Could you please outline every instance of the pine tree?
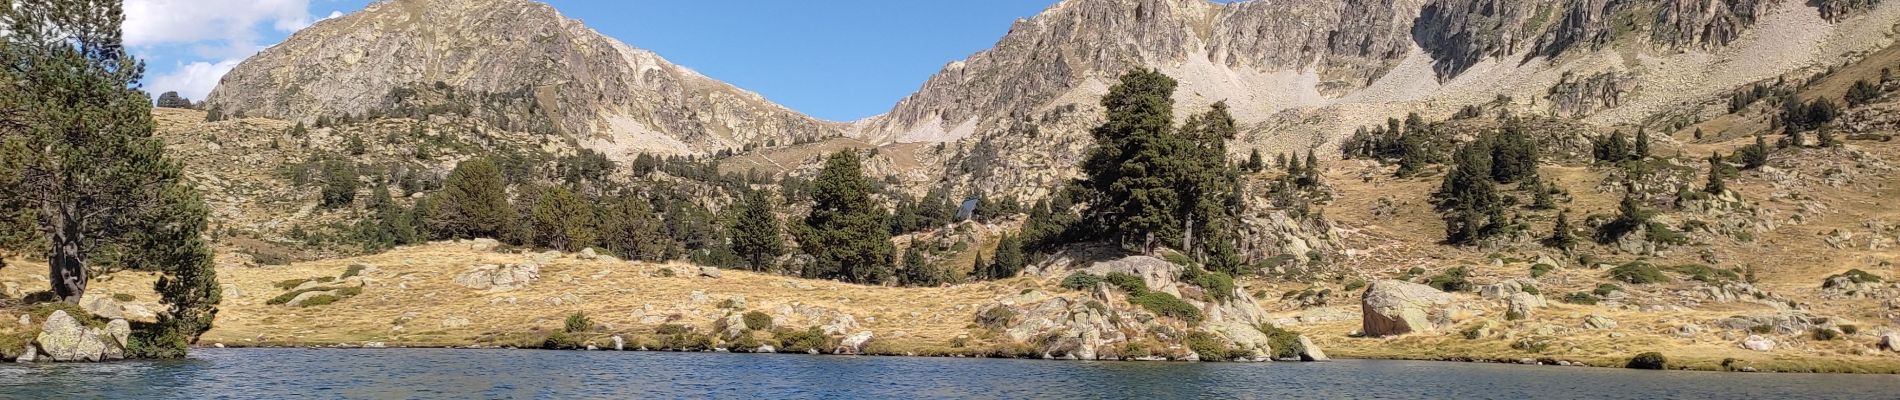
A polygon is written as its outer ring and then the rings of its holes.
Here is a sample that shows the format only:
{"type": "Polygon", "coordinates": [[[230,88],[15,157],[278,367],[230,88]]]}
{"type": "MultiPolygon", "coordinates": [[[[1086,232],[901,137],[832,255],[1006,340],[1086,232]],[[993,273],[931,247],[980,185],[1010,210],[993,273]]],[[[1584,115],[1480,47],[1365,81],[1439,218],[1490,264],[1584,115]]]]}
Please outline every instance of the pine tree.
{"type": "Polygon", "coordinates": [[[1446,223],[1447,243],[1463,245],[1475,244],[1500,229],[1495,222],[1502,219],[1502,203],[1495,184],[1490,177],[1491,150],[1488,142],[1482,139],[1465,145],[1454,154],[1455,167],[1445,177],[1438,192],[1433,197],[1438,209],[1442,212],[1446,223]]]}
{"type": "Polygon", "coordinates": [[[531,211],[530,220],[534,235],[534,243],[554,249],[565,251],[574,251],[593,246],[595,242],[596,213],[588,201],[564,187],[555,187],[543,192],[531,211]]]}
{"type": "Polygon", "coordinates": [[[1006,279],[1014,277],[1026,266],[1026,260],[1020,239],[1004,233],[999,240],[997,249],[994,253],[994,258],[989,275],[990,279],[1006,279]]]}
{"type": "Polygon", "coordinates": [[[613,252],[629,259],[654,262],[667,260],[669,251],[675,245],[664,231],[664,225],[654,212],[650,203],[646,200],[636,196],[627,195],[616,198],[602,210],[601,224],[599,230],[599,238],[603,246],[613,252]]]}
{"type": "Polygon", "coordinates": [[[831,155],[813,185],[812,199],[814,203],[798,238],[801,247],[815,257],[809,270],[802,272],[808,277],[836,279],[857,283],[875,284],[884,282],[892,273],[895,251],[887,228],[889,215],[871,196],[871,183],[863,175],[859,157],[854,151],[846,150],[831,155]]]}
{"type": "Polygon", "coordinates": [[[448,176],[441,191],[433,196],[438,196],[427,224],[432,235],[439,239],[493,238],[504,239],[515,233],[516,211],[509,201],[499,168],[491,159],[479,158],[461,162],[448,176]]]}
{"type": "Polygon", "coordinates": [[[166,108],[187,109],[192,108],[192,103],[187,99],[181,96],[175,91],[168,91],[157,97],[156,106],[162,108],[166,108]]]}
{"type": "Polygon", "coordinates": [[[1710,167],[1707,184],[1705,186],[1704,191],[1710,194],[1717,195],[1721,195],[1727,191],[1725,183],[1723,179],[1724,170],[1726,166],[1719,155],[1712,152],[1708,160],[1710,167]]]}
{"type": "Polygon", "coordinates": [[[162,142],[155,137],[149,96],[138,89],[144,68],[120,41],[124,12],[117,2],[39,1],[0,5],[0,62],[0,162],[0,204],[31,209],[46,244],[50,284],[55,295],[70,304],[79,302],[95,272],[118,270],[157,271],[155,288],[165,309],[154,326],[142,326],[131,336],[130,357],[180,357],[213,322],[221,295],[213,264],[213,253],[205,241],[208,210],[199,194],[183,177],[180,163],[166,156],[162,142]]]}
{"type": "Polygon", "coordinates": [[[1740,157],[1744,165],[1744,169],[1756,169],[1767,164],[1770,149],[1765,141],[1765,136],[1757,134],[1755,144],[1742,149],[1740,157]]]}
{"type": "Polygon", "coordinates": [[[1635,141],[1633,144],[1632,159],[1639,160],[1647,159],[1651,155],[1650,148],[1650,139],[1646,129],[1639,128],[1635,141]]]}
{"type": "Polygon", "coordinates": [[[1578,241],[1568,219],[1568,210],[1564,210],[1557,215],[1552,234],[1546,241],[1551,246],[1566,251],[1572,250],[1578,241]]]}
{"type": "Polygon", "coordinates": [[[350,206],[354,201],[359,185],[359,171],[354,163],[338,158],[329,158],[322,162],[324,184],[321,194],[321,205],[326,208],[340,208],[350,206]]]}
{"type": "Polygon", "coordinates": [[[742,202],[738,204],[737,216],[729,227],[729,234],[733,249],[746,263],[752,271],[767,271],[785,250],[780,234],[780,225],[770,193],[763,190],[755,190],[747,194],[742,202]]]}
{"type": "Polygon", "coordinates": [[[1173,133],[1171,128],[1172,112],[1171,96],[1176,86],[1174,80],[1156,71],[1143,69],[1125,74],[1101,101],[1107,112],[1107,120],[1090,132],[1097,142],[1083,163],[1085,185],[1096,200],[1091,202],[1090,219],[1100,225],[1095,231],[1110,236],[1125,248],[1151,254],[1156,246],[1180,237],[1182,224],[1177,213],[1183,203],[1180,194],[1173,185],[1178,182],[1175,171],[1166,169],[1168,160],[1176,159],[1190,145],[1173,133]]]}
{"type": "Polygon", "coordinates": [[[1258,149],[1253,149],[1250,154],[1245,168],[1250,172],[1259,172],[1264,169],[1264,162],[1260,152],[1258,149]]]}
{"type": "Polygon", "coordinates": [[[940,285],[943,280],[942,276],[934,267],[929,264],[927,257],[923,252],[920,244],[914,243],[905,250],[903,257],[903,270],[901,274],[902,284],[909,286],[930,287],[940,285]]]}

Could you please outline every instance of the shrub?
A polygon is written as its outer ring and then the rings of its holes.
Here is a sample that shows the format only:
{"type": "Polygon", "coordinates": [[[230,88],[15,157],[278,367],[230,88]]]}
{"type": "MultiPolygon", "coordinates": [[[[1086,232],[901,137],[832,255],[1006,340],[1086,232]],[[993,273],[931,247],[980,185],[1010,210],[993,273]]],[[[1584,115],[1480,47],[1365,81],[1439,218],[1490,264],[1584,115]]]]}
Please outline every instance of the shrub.
{"type": "Polygon", "coordinates": [[[1609,273],[1611,278],[1620,281],[1633,284],[1669,283],[1671,279],[1654,266],[1640,261],[1636,261],[1613,268],[1609,273]]]}
{"type": "Polygon", "coordinates": [[[359,264],[355,264],[348,267],[344,273],[338,277],[340,279],[353,277],[358,275],[368,267],[365,265],[359,264]]]}
{"type": "Polygon", "coordinates": [[[305,302],[300,303],[299,307],[306,307],[304,308],[330,304],[341,299],[341,297],[334,295],[316,295],[305,299],[305,302]]]}
{"type": "Polygon", "coordinates": [[[663,277],[674,277],[678,275],[673,269],[669,268],[662,268],[657,271],[658,276],[663,277]]]}
{"type": "Polygon", "coordinates": [[[1540,278],[1545,275],[1554,270],[1554,266],[1547,264],[1536,264],[1530,267],[1530,276],[1534,278],[1540,278]]]}
{"type": "Polygon", "coordinates": [[[1541,295],[1541,291],[1534,285],[1526,283],[1521,286],[1521,291],[1531,295],[1541,295]]]}
{"type": "Polygon", "coordinates": [[[1837,278],[1845,277],[1849,282],[1856,283],[1878,283],[1883,282],[1882,278],[1878,276],[1859,269],[1851,269],[1843,273],[1828,276],[1823,282],[1823,288],[1831,288],[1836,285],[1832,282],[1837,278]]]}
{"type": "Polygon", "coordinates": [[[1817,327],[1812,329],[1810,333],[1811,338],[1818,341],[1826,341],[1835,340],[1840,338],[1840,333],[1832,329],[1826,328],[1821,328],[1817,327]]]}
{"type": "Polygon", "coordinates": [[[1125,273],[1116,272],[1107,274],[1103,279],[1112,285],[1132,295],[1138,295],[1149,291],[1144,281],[1139,277],[1125,273]]]}
{"type": "Polygon", "coordinates": [[[1612,283],[1601,283],[1591,292],[1598,296],[1604,296],[1606,297],[1617,291],[1621,291],[1622,289],[1619,285],[1612,283]]]}
{"type": "Polygon", "coordinates": [[[1299,334],[1288,330],[1282,329],[1270,323],[1262,323],[1256,328],[1269,337],[1269,346],[1273,352],[1272,357],[1278,359],[1284,359],[1297,358],[1302,350],[1298,340],[1299,334]]]}
{"type": "Polygon", "coordinates": [[[1366,287],[1367,283],[1361,279],[1355,279],[1350,281],[1345,284],[1344,290],[1349,291],[1355,291],[1366,287]]]}
{"type": "Polygon", "coordinates": [[[1193,282],[1204,290],[1208,295],[1217,300],[1227,300],[1232,298],[1236,289],[1234,279],[1230,276],[1221,272],[1214,272],[1210,271],[1201,273],[1194,277],[1193,282]]]}
{"type": "Polygon", "coordinates": [[[554,350],[568,350],[579,349],[583,347],[582,343],[576,338],[566,332],[553,332],[545,336],[540,348],[554,350]]]}
{"type": "Polygon", "coordinates": [[[1729,281],[1737,280],[1741,278],[1740,274],[1732,270],[1726,270],[1713,268],[1709,266],[1698,264],[1685,264],[1672,268],[1673,271],[1689,275],[1692,280],[1713,284],[1718,284],[1729,281]]]}
{"type": "Polygon", "coordinates": [[[1578,292],[1577,292],[1566,295],[1558,300],[1565,303],[1583,305],[1593,305],[1597,304],[1599,300],[1598,297],[1590,293],[1578,292]]]}
{"type": "Polygon", "coordinates": [[[1457,266],[1449,269],[1442,273],[1431,278],[1429,282],[1429,286],[1448,292],[1468,291],[1472,284],[1468,281],[1469,272],[1465,266],[1457,266]]]}
{"type": "Polygon", "coordinates": [[[1644,352],[1631,358],[1626,365],[1626,368],[1635,369],[1659,370],[1665,369],[1667,362],[1666,357],[1659,353],[1655,352],[1644,352]]]}
{"type": "Polygon", "coordinates": [[[1200,310],[1192,305],[1170,294],[1163,292],[1148,292],[1129,297],[1131,303],[1138,305],[1158,315],[1169,317],[1193,323],[1199,323],[1201,319],[1200,310]]]}
{"type": "Polygon", "coordinates": [[[782,328],[773,332],[774,339],[779,343],[778,349],[783,352],[804,352],[815,349],[822,350],[828,342],[829,338],[817,327],[809,327],[803,331],[786,328],[782,328]]]}
{"type": "Polygon", "coordinates": [[[567,316],[564,322],[564,332],[571,333],[577,333],[589,331],[593,328],[593,322],[583,313],[577,311],[567,316]]]}
{"type": "Polygon", "coordinates": [[[1773,325],[1767,324],[1762,324],[1758,325],[1752,326],[1748,329],[1750,333],[1758,334],[1768,334],[1774,332],[1775,329],[1773,325]]]}
{"type": "Polygon", "coordinates": [[[750,311],[741,316],[748,330],[765,330],[771,328],[773,321],[772,316],[759,311],[750,311]]]}
{"type": "Polygon", "coordinates": [[[312,279],[304,278],[306,279],[292,279],[280,281],[273,284],[273,286],[281,290],[290,290],[312,279]]]}
{"type": "Polygon", "coordinates": [[[113,300],[121,302],[131,302],[137,300],[133,295],[122,293],[116,293],[111,296],[113,300]]]}
{"type": "Polygon", "coordinates": [[[1244,350],[1232,348],[1222,339],[1212,334],[1205,332],[1197,331],[1188,334],[1182,341],[1197,354],[1202,361],[1226,361],[1248,357],[1250,353],[1244,350]]]}
{"type": "Polygon", "coordinates": [[[1839,326],[1840,331],[1845,334],[1849,335],[1853,335],[1858,334],[1860,330],[1857,325],[1848,324],[1844,324],[1839,326]]]}
{"type": "Polygon", "coordinates": [[[1410,281],[1424,274],[1427,271],[1421,267],[1412,267],[1403,273],[1399,278],[1399,280],[1410,281]]]}
{"type": "Polygon", "coordinates": [[[1085,272],[1078,271],[1070,275],[1062,280],[1061,286],[1073,290],[1085,290],[1093,288],[1103,281],[1102,277],[1085,272]]]}

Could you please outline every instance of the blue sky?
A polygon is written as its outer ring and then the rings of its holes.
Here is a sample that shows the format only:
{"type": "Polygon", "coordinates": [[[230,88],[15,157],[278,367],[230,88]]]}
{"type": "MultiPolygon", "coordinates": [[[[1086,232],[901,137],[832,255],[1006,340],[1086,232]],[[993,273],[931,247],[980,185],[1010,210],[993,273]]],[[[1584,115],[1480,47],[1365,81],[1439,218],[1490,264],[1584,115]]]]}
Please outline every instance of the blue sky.
{"type": "MultiPolygon", "coordinates": [[[[772,0],[673,1],[548,0],[565,15],[635,47],[651,50],[678,64],[763,95],[776,102],[819,118],[847,121],[883,113],[946,64],[992,46],[1017,19],[1035,15],[1055,0],[959,0],[955,1],[849,0],[796,1],[772,0]]],[[[148,64],[146,89],[155,94],[173,90],[199,101],[221,75],[243,59],[322,18],[361,10],[370,0],[127,0],[127,42],[148,64]]]]}

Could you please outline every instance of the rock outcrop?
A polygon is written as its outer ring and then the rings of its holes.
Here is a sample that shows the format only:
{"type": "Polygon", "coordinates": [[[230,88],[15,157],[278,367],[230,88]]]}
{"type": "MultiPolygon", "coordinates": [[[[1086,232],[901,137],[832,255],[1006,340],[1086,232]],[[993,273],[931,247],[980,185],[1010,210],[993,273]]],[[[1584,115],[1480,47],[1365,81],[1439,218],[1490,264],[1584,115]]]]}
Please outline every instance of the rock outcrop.
{"type": "Polygon", "coordinates": [[[101,327],[89,327],[62,310],[52,312],[40,327],[40,332],[22,355],[14,360],[18,362],[50,361],[61,362],[116,360],[126,358],[125,349],[131,332],[129,324],[123,319],[113,319],[101,327]]]}
{"type": "Polygon", "coordinates": [[[528,263],[526,264],[489,264],[477,266],[456,276],[453,281],[457,284],[471,289],[482,290],[507,291],[525,287],[540,278],[540,268],[538,264],[528,263]]]}
{"type": "Polygon", "coordinates": [[[1433,320],[1445,315],[1455,300],[1454,296],[1426,285],[1392,280],[1381,280],[1370,283],[1362,298],[1363,335],[1374,337],[1400,335],[1416,332],[1428,332],[1437,330],[1440,325],[1433,320]]]}

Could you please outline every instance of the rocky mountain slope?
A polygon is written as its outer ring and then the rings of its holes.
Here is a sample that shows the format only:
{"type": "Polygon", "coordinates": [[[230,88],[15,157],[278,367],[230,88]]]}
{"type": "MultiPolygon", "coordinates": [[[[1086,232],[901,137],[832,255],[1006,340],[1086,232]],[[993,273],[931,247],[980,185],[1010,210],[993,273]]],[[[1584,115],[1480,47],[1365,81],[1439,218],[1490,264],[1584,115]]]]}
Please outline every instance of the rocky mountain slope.
{"type": "MultiPolygon", "coordinates": [[[[1535,1],[1458,0],[1402,1],[1265,1],[1214,3],[1198,0],[1067,0],[1015,25],[993,48],[950,64],[888,113],[859,123],[853,134],[869,144],[941,143],[945,146],[892,146],[892,157],[915,160],[914,168],[886,171],[919,186],[945,184],[1035,195],[1068,179],[1102,110],[1095,103],[1118,75],[1135,68],[1155,68],[1182,82],[1176,100],[1178,118],[1224,100],[1244,127],[1239,143],[1229,146],[1240,155],[1257,148],[1269,154],[1320,150],[1324,158],[1352,130],[1413,112],[1440,119],[1468,105],[1489,104],[1519,111],[1578,119],[1599,127],[1640,126],[1670,130],[1727,112],[1721,98],[1736,87],[1786,75],[1804,76],[1854,59],[1893,42],[1886,34],[1900,18],[1900,6],[1866,1],[1749,0],[1535,1]]],[[[741,158],[739,163],[755,168],[765,163],[741,158]]]]}
{"type": "Polygon", "coordinates": [[[225,76],[206,104],[229,114],[314,122],[318,118],[368,117],[394,115],[415,117],[452,113],[510,122],[512,130],[558,133],[618,159],[642,152],[661,154],[706,154],[764,144],[814,140],[838,135],[844,126],[801,115],[753,94],[673,64],[651,52],[634,48],[587,28],[579,21],[565,18],[548,5],[524,0],[400,0],[375,3],[359,12],[318,23],[247,60],[225,76]]]}

